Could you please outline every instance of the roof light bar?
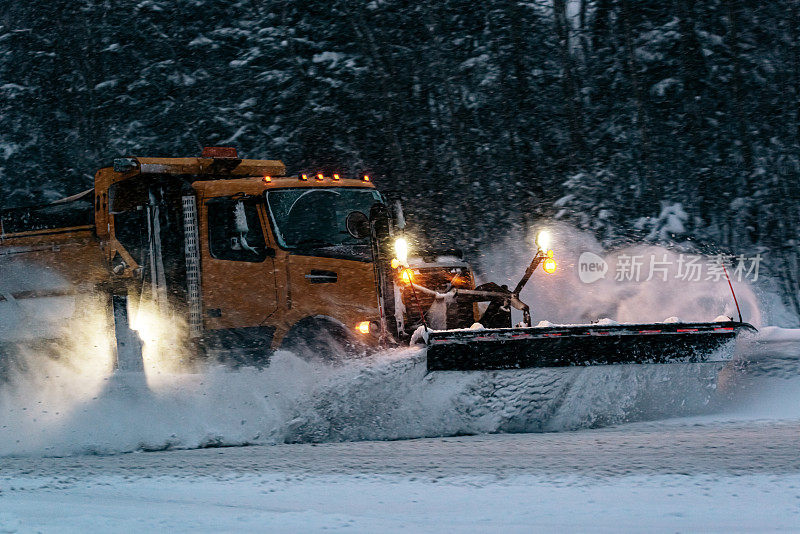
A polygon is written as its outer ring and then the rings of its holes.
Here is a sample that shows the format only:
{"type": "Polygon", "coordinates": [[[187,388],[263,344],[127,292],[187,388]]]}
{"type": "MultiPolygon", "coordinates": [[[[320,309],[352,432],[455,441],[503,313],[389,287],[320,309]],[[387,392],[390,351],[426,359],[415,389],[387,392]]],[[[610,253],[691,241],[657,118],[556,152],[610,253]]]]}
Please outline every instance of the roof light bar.
{"type": "Polygon", "coordinates": [[[370,176],[366,174],[360,176],[344,175],[340,173],[333,173],[327,176],[324,172],[314,172],[310,173],[303,173],[299,174],[298,179],[301,181],[309,181],[313,177],[314,181],[319,182],[324,182],[327,178],[334,182],[340,182],[346,179],[352,179],[356,180],[360,179],[363,182],[371,182],[370,176]]]}

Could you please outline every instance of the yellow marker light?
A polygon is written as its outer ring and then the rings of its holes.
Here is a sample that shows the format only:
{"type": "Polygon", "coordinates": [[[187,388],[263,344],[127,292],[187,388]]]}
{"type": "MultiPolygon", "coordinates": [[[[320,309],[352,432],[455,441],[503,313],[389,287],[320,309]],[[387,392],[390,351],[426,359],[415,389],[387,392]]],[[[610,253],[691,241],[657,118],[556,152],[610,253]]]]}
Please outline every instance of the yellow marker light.
{"type": "Polygon", "coordinates": [[[538,234],[536,238],[536,243],[540,250],[546,250],[549,248],[551,241],[551,233],[547,230],[541,230],[538,234]]]}
{"type": "Polygon", "coordinates": [[[333,180],[335,181],[339,181],[340,179],[340,175],[334,173],[333,176],[333,180]]]}
{"type": "Polygon", "coordinates": [[[556,270],[557,266],[556,262],[553,258],[549,257],[544,260],[543,267],[543,269],[546,273],[551,274],[556,270]]]}
{"type": "Polygon", "coordinates": [[[408,284],[414,283],[413,282],[413,272],[409,269],[403,269],[400,274],[400,277],[403,283],[408,284]]]}
{"type": "Polygon", "coordinates": [[[316,176],[316,180],[319,181],[323,181],[324,177],[325,176],[321,173],[318,173],[316,176]]]}
{"type": "Polygon", "coordinates": [[[307,174],[301,174],[300,176],[300,180],[303,181],[307,181],[308,179],[308,178],[307,174]]]}
{"type": "Polygon", "coordinates": [[[270,183],[272,180],[271,176],[264,176],[263,180],[265,184],[266,183],[270,183]]]}
{"type": "Polygon", "coordinates": [[[400,267],[400,262],[397,258],[393,258],[391,261],[391,267],[392,269],[396,269],[400,267]]]}
{"type": "Polygon", "coordinates": [[[395,252],[395,256],[401,264],[406,264],[408,257],[408,243],[406,239],[402,237],[396,239],[394,244],[395,252]]]}
{"type": "Polygon", "coordinates": [[[552,250],[548,250],[547,255],[547,257],[552,258],[553,258],[553,250],[551,249],[552,250]]]}
{"type": "Polygon", "coordinates": [[[364,175],[362,179],[364,182],[368,182],[370,181],[370,177],[368,175],[364,175]]]}
{"type": "Polygon", "coordinates": [[[358,323],[357,322],[356,328],[358,332],[365,335],[370,333],[370,321],[363,321],[358,323]]]}

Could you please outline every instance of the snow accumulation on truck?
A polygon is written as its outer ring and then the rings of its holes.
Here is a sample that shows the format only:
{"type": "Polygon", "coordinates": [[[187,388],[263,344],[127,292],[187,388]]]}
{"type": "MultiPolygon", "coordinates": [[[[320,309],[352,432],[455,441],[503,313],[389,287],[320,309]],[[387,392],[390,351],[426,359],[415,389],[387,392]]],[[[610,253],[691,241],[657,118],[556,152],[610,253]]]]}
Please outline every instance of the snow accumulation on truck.
{"type": "Polygon", "coordinates": [[[82,324],[90,310],[100,310],[118,370],[142,369],[141,342],[149,325],[179,317],[184,344],[192,358],[214,358],[246,364],[266,364],[273,349],[286,348],[317,358],[364,354],[368,348],[415,342],[427,344],[428,370],[459,370],[630,363],[698,362],[751,326],[740,321],[635,325],[573,325],[532,327],[528,306],[519,299],[520,291],[540,264],[547,273],[557,268],[552,251],[541,245],[521,281],[513,290],[489,282],[476,288],[473,272],[457,251],[418,252],[410,258],[399,203],[390,204],[367,176],[351,177],[316,172],[287,177],[281,161],[240,159],[234,147],[208,147],[199,158],[120,158],[96,172],[94,189],[42,206],[8,209],[0,212],[0,359],[12,365],[18,346],[33,346],[44,352],[82,324]],[[511,307],[522,311],[523,322],[515,326],[511,322],[511,307]]]}

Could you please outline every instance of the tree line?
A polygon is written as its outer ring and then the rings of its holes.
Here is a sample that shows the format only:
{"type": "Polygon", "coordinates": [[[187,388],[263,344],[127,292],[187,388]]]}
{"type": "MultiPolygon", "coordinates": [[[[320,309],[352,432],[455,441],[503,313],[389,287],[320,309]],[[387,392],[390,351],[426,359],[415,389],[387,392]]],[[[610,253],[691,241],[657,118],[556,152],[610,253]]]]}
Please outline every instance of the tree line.
{"type": "Polygon", "coordinates": [[[751,0],[571,0],[445,0],[414,2],[399,0],[7,0],[0,8],[0,201],[7,206],[46,201],[91,186],[92,171],[119,155],[195,155],[203,145],[235,145],[246,157],[282,158],[293,171],[333,166],[345,172],[370,172],[381,187],[401,194],[419,230],[432,240],[446,240],[473,251],[497,238],[498,229],[526,227],[543,218],[560,218],[595,233],[611,247],[627,239],[692,240],[696,247],[740,253],[769,252],[768,270],[780,282],[788,304],[800,310],[800,1],[762,2],[751,0]],[[678,202],[682,224],[657,228],[678,202]]]}

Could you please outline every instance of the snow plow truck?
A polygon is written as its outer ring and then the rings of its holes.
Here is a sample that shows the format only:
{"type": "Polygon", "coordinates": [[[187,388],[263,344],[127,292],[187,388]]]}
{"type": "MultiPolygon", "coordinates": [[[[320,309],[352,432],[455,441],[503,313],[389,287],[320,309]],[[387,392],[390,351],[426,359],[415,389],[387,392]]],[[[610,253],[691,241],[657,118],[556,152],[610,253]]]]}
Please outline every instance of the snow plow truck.
{"type": "Polygon", "coordinates": [[[147,301],[163,314],[180,317],[185,328],[184,342],[193,358],[216,358],[247,364],[266,364],[273,350],[284,347],[317,359],[364,354],[371,348],[411,343],[425,343],[429,371],[501,369],[607,364],[700,362],[752,326],[741,321],[655,324],[532,326],[530,310],[519,294],[540,265],[545,273],[557,268],[553,252],[541,246],[515,289],[488,282],[476,287],[473,271],[456,250],[408,251],[400,205],[388,202],[367,175],[351,177],[332,173],[310,173],[287,176],[281,161],[241,159],[232,147],[207,147],[200,157],[176,158],[124,157],[97,171],[92,189],[49,204],[0,211],[0,359],[13,364],[15,347],[31,345],[44,350],[75,327],[90,303],[99,302],[114,349],[115,369],[142,370],[142,345],[135,318],[147,301]],[[513,326],[511,308],[521,311],[523,322],[513,326]]]}

